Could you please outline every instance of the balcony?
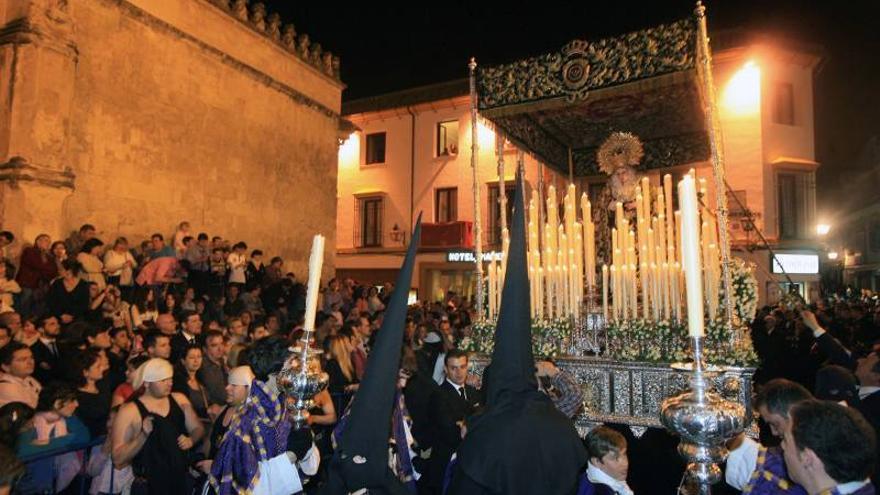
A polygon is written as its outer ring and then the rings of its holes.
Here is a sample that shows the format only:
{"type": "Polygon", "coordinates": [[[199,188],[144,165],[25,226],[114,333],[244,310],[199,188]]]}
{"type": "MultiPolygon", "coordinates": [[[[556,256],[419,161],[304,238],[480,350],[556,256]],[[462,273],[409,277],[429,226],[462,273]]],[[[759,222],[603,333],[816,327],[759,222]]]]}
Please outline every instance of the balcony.
{"type": "Polygon", "coordinates": [[[423,223],[422,226],[420,249],[425,250],[443,250],[451,248],[473,248],[473,223],[468,221],[453,221],[455,222],[437,223],[423,223]]]}

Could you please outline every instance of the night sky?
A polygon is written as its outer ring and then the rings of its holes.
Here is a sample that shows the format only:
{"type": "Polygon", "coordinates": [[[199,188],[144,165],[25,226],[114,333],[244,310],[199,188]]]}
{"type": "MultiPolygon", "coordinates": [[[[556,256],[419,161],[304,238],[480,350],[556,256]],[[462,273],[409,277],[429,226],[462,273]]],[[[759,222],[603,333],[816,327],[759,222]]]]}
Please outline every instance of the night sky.
{"type": "MultiPolygon", "coordinates": [[[[276,11],[315,41],[341,57],[343,81],[349,86],[342,98],[348,100],[467,76],[467,60],[473,55],[481,65],[491,65],[558,49],[572,39],[596,39],[679,19],[691,15],[694,5],[691,1],[669,0],[645,2],[609,1],[551,2],[529,2],[527,6],[518,6],[513,2],[464,1],[390,3],[267,0],[269,11],[276,11]]],[[[772,0],[707,0],[709,31],[739,27],[822,45],[829,55],[815,81],[816,136],[817,158],[822,165],[818,175],[819,210],[841,214],[877,193],[880,198],[880,176],[874,175],[870,183],[862,173],[870,163],[858,163],[871,136],[880,136],[880,0],[858,0],[849,2],[772,0]],[[855,183],[870,185],[854,195],[852,188],[855,183]]]]}

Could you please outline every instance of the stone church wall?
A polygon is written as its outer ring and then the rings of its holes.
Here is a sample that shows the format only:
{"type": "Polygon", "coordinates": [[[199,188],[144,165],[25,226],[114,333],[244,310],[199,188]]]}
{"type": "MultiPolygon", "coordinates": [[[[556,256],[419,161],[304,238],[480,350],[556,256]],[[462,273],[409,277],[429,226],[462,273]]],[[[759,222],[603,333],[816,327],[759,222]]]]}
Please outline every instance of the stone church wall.
{"type": "Polygon", "coordinates": [[[338,78],[338,60],[282,26],[257,5],[242,11],[243,1],[230,6],[204,0],[12,0],[0,12],[4,25],[0,40],[0,225],[28,242],[43,231],[58,239],[84,223],[94,223],[105,243],[122,234],[137,242],[155,231],[170,235],[179,221],[188,220],[196,232],[203,231],[284,257],[288,267],[304,277],[313,233],[328,235],[325,274],[334,268],[337,144],[342,85],[338,78]]]}

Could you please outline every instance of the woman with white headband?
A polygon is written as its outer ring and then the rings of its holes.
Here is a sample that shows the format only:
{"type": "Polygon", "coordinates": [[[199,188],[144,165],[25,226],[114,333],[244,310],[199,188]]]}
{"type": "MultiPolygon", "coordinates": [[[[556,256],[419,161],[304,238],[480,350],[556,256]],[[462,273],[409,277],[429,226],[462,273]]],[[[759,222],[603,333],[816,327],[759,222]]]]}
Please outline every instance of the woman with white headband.
{"type": "Polygon", "coordinates": [[[135,483],[143,483],[148,494],[189,494],[192,489],[188,472],[189,462],[189,450],[204,436],[204,430],[188,399],[182,394],[172,392],[173,367],[167,360],[154,357],[139,367],[132,385],[137,390],[144,384],[144,392],[141,397],[122,406],[115,419],[112,429],[112,449],[114,464],[118,469],[132,463],[137,478],[135,483]]]}

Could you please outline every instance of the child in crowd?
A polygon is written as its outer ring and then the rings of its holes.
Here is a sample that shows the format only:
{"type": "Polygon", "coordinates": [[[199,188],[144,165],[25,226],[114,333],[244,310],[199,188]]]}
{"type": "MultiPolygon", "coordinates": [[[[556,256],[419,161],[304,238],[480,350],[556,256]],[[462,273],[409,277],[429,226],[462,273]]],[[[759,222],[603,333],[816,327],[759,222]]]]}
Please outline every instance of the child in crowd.
{"type": "Polygon", "coordinates": [[[589,456],[588,468],[579,488],[578,495],[594,494],[599,495],[633,495],[633,492],[627,484],[626,480],[628,471],[627,443],[623,435],[603,425],[591,431],[587,436],[585,441],[589,456]]]}
{"type": "MultiPolygon", "coordinates": [[[[66,448],[87,443],[90,437],[88,430],[85,426],[74,414],[78,406],[76,390],[67,384],[55,382],[49,384],[41,390],[33,422],[33,427],[22,432],[16,443],[16,454],[20,457],[35,455],[45,451],[66,448]]],[[[69,452],[61,455],[40,460],[28,464],[28,471],[18,488],[23,493],[46,493],[46,490],[60,492],[70,484],[83,466],[77,452],[69,452]]]]}

